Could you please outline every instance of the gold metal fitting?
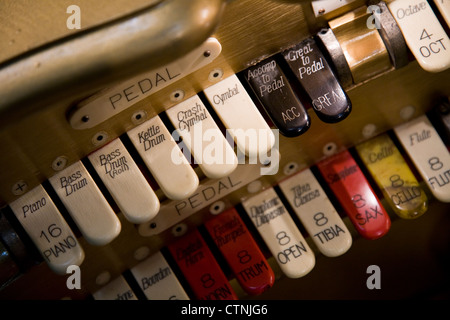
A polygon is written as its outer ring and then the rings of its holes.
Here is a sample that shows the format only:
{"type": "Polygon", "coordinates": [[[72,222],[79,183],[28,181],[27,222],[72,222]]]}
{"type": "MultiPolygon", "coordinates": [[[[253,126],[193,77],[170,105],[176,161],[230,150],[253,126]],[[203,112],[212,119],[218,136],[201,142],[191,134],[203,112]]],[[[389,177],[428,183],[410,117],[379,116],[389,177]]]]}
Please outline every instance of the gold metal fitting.
{"type": "Polygon", "coordinates": [[[370,24],[371,12],[367,10],[367,6],[363,6],[333,20],[329,21],[329,25],[340,44],[350,69],[355,84],[362,82],[393,68],[385,45],[377,29],[370,24]]]}

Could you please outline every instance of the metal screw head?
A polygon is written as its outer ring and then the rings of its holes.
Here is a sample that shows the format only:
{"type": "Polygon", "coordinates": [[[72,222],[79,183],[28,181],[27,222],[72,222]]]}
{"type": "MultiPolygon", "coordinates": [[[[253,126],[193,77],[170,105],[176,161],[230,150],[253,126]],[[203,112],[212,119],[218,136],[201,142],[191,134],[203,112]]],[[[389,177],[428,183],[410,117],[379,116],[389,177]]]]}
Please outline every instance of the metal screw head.
{"type": "Polygon", "coordinates": [[[28,186],[27,182],[23,180],[19,180],[14,184],[13,185],[11,189],[12,193],[17,196],[22,195],[28,190],[28,186]]]}
{"type": "Polygon", "coordinates": [[[108,133],[104,132],[105,131],[100,131],[93,136],[91,140],[93,145],[98,146],[106,143],[108,138],[108,133]]]}
{"type": "Polygon", "coordinates": [[[52,162],[52,166],[53,170],[58,171],[59,171],[65,168],[67,164],[68,159],[64,156],[59,156],[52,162]]]}

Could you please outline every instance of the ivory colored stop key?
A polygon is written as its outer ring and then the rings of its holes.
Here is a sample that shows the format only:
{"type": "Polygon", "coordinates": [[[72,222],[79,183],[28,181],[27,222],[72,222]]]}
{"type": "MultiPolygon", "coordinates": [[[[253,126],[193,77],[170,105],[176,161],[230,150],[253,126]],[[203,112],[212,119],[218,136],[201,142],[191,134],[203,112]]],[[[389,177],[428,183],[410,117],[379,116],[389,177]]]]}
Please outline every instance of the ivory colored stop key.
{"type": "Polygon", "coordinates": [[[73,265],[80,266],[83,261],[85,256],[84,252],[77,239],[48,194],[43,187],[39,185],[9,205],[15,215],[39,250],[44,260],[53,271],[58,274],[65,274],[68,266],[73,265]]]}

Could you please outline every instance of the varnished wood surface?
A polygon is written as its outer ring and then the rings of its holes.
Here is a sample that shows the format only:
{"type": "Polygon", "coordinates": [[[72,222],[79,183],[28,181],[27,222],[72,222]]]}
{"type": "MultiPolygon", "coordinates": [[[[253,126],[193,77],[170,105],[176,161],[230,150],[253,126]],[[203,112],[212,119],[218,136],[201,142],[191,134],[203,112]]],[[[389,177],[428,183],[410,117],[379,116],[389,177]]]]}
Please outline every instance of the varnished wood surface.
{"type": "MultiPolygon", "coordinates": [[[[72,129],[67,120],[67,113],[82,96],[73,96],[0,129],[0,168],[7,168],[1,171],[0,204],[4,205],[17,198],[11,192],[11,186],[18,180],[27,180],[30,188],[50,178],[55,172],[51,166],[56,157],[65,156],[69,164],[79,160],[100,146],[92,144],[92,136],[101,131],[106,132],[110,141],[136,126],[130,118],[136,111],[145,110],[150,117],[175,105],[168,97],[173,91],[183,89],[187,98],[213,84],[208,78],[209,72],[221,68],[225,77],[298,42],[316,32],[320,22],[305,14],[308,10],[307,6],[268,0],[236,0],[229,2],[221,24],[214,35],[221,42],[223,49],[221,56],[211,64],[140,102],[95,128],[80,131],[72,129]]],[[[301,299],[378,298],[383,292],[368,292],[361,281],[366,275],[361,268],[371,261],[385,265],[393,284],[407,284],[407,278],[417,276],[417,282],[401,289],[391,287],[384,298],[406,298],[437,291],[441,278],[448,282],[448,245],[448,240],[441,226],[448,226],[448,205],[434,202],[428,214],[418,221],[397,221],[386,238],[373,243],[359,239],[349,254],[337,259],[321,258],[310,276],[291,282],[284,278],[262,297],[269,299],[284,298],[301,299]],[[396,283],[395,278],[403,269],[408,271],[396,283]],[[418,265],[423,268],[414,273],[414,268],[418,265]],[[355,269],[362,274],[354,278],[355,269]],[[398,254],[398,250],[404,250],[405,256],[398,254]]],[[[308,167],[324,157],[324,148],[332,142],[341,151],[367,139],[363,132],[367,125],[374,125],[376,133],[385,132],[409,119],[401,117],[405,107],[413,107],[411,117],[421,115],[432,108],[437,97],[450,94],[450,71],[434,74],[423,71],[414,60],[401,70],[391,70],[346,90],[353,104],[352,114],[340,124],[324,124],[310,111],[311,127],[304,135],[291,139],[280,137],[281,160],[279,174],[261,178],[264,186],[274,185],[286,176],[282,169],[293,161],[299,165],[298,169],[308,167]]],[[[65,288],[66,277],[53,275],[45,264],[41,264],[19,279],[14,285],[0,291],[0,299],[59,299],[67,295],[75,299],[84,298],[99,287],[95,283],[96,277],[105,270],[116,276],[139,262],[133,257],[134,251],[142,246],[147,246],[154,252],[173,239],[170,230],[158,236],[148,238],[139,236],[136,227],[128,222],[118,213],[123,226],[120,236],[107,246],[93,247],[80,238],[81,243],[86,250],[86,259],[82,266],[82,290],[69,292],[65,288]]],[[[8,0],[0,2],[0,13],[10,12],[12,19],[1,25],[5,32],[5,50],[0,50],[4,60],[67,34],[65,9],[70,1],[42,1],[18,2],[8,0]],[[54,27],[54,23],[63,25],[64,30],[54,27]],[[56,11],[58,16],[51,21],[56,11]]],[[[82,11],[82,25],[87,27],[101,23],[148,5],[149,1],[133,1],[133,8],[120,2],[88,1],[79,1],[82,11]]],[[[235,205],[250,195],[243,187],[226,198],[227,205],[235,205]]],[[[209,213],[206,207],[185,222],[191,227],[198,226],[209,213]]]]}
{"type": "Polygon", "coordinates": [[[101,0],[97,1],[83,0],[76,1],[68,0],[40,0],[36,1],[30,0],[5,0],[0,2],[0,32],[2,40],[0,43],[0,61],[5,61],[48,43],[87,29],[109,22],[141,9],[154,5],[162,1],[160,0],[135,0],[131,1],[113,0],[101,0]],[[76,5],[80,7],[81,19],[81,29],[68,29],[66,23],[71,14],[67,12],[67,8],[71,5],[76,5]]]}

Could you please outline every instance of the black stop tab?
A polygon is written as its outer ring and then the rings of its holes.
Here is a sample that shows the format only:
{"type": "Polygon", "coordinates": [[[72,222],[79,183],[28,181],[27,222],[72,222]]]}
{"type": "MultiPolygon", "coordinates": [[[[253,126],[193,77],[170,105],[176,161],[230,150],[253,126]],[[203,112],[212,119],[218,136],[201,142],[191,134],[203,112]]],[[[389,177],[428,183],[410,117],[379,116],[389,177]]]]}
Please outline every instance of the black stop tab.
{"type": "Polygon", "coordinates": [[[344,119],[350,114],[352,106],[349,98],[339,82],[327,61],[313,38],[308,38],[295,46],[283,52],[282,54],[285,60],[307,94],[312,107],[321,120],[328,123],[335,123],[344,119]]]}
{"type": "Polygon", "coordinates": [[[288,137],[293,137],[301,135],[309,129],[310,125],[310,118],[305,108],[294,92],[288,80],[277,62],[275,58],[269,58],[249,68],[242,73],[244,77],[261,103],[266,112],[274,124],[280,131],[284,135],[288,137]]]}

